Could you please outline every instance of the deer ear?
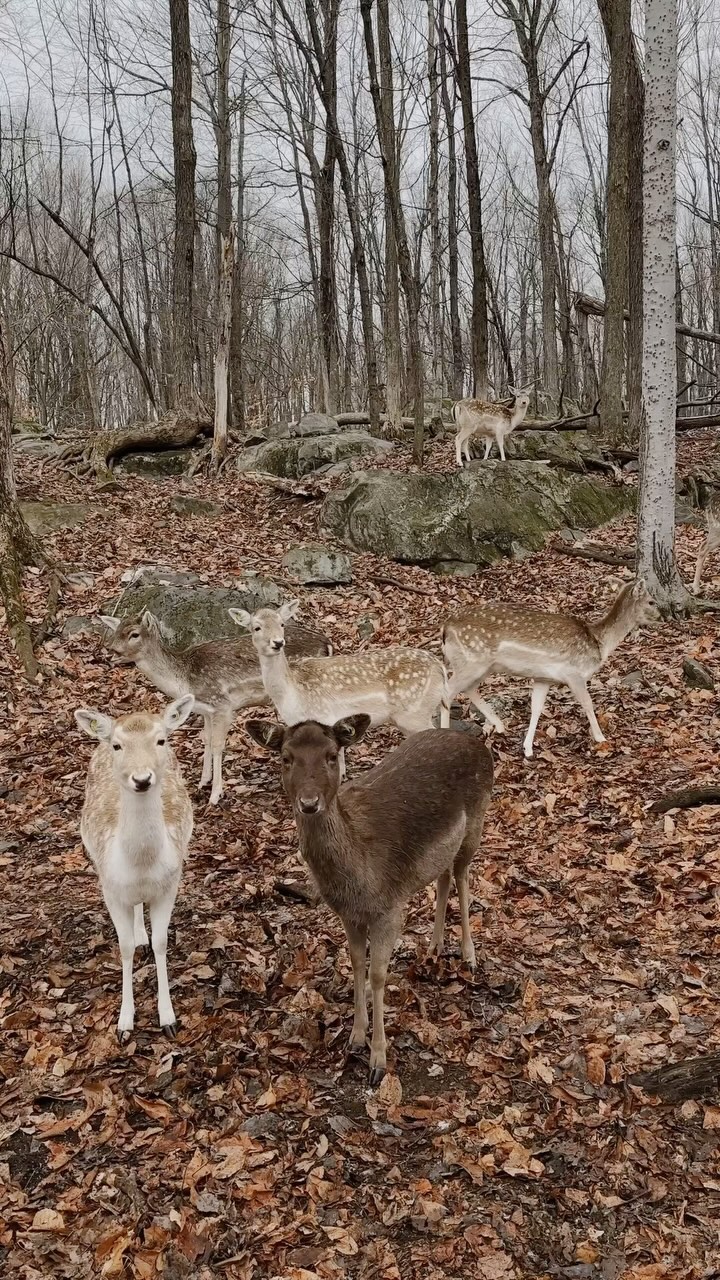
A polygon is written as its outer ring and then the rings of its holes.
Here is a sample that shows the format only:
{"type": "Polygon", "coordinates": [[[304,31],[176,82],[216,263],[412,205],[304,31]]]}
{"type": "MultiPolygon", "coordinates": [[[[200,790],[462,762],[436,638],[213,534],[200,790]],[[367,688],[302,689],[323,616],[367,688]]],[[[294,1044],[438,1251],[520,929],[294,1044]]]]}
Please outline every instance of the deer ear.
{"type": "Polygon", "coordinates": [[[269,721],[259,720],[250,720],[245,723],[245,730],[256,743],[265,749],[276,752],[280,750],[285,736],[285,727],[269,721]]]}
{"type": "Polygon", "coordinates": [[[300,609],[300,600],[294,599],[283,604],[278,608],[278,613],[282,622],[285,623],[296,617],[300,609]]]}
{"type": "Polygon", "coordinates": [[[165,727],[168,732],[172,732],[179,728],[192,713],[194,708],[195,698],[193,694],[186,694],[169,705],[164,712],[163,720],[165,727]]]}
{"type": "Polygon", "coordinates": [[[108,741],[113,733],[114,722],[112,718],[94,709],[82,708],[74,712],[75,719],[79,727],[90,737],[102,741],[108,741]]]}
{"type": "Polygon", "coordinates": [[[251,629],[253,615],[244,609],[238,608],[230,608],[228,611],[230,616],[235,624],[248,630],[251,629]]]}
{"type": "Polygon", "coordinates": [[[173,639],[173,633],[169,627],[154,614],[149,610],[144,610],[140,616],[140,622],[147,630],[156,635],[168,640],[173,639]]]}
{"type": "Polygon", "coordinates": [[[98,615],[100,621],[110,632],[114,633],[121,625],[122,619],[118,617],[106,615],[98,615]]]}
{"type": "Polygon", "coordinates": [[[636,599],[642,598],[648,595],[648,588],[647,583],[644,577],[638,577],[632,586],[632,596],[636,599]]]}
{"type": "Polygon", "coordinates": [[[347,746],[360,741],[364,736],[371,724],[371,717],[365,714],[359,714],[343,718],[335,723],[331,729],[339,746],[347,746]]]}

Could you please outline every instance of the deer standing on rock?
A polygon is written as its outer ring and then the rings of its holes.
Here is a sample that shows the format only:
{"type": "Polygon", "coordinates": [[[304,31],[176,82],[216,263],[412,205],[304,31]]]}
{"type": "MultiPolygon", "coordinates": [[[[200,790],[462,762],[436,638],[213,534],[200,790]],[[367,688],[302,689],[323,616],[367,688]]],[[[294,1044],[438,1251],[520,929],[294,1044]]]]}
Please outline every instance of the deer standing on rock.
{"type": "Polygon", "coordinates": [[[119,1038],[128,1038],[134,1027],[133,960],[135,947],[149,944],[143,917],[143,903],[149,906],[152,944],[157,970],[159,1024],[169,1036],[174,1034],[175,1015],[169,990],[166,956],[168,930],[194,821],[191,802],[168,738],[193,711],[193,696],[189,694],[169,705],[161,716],[138,712],[116,720],[94,709],[79,709],[74,714],[80,729],[99,742],[89,764],[80,836],[97,872],[105,902],[116,930],[122,961],[122,1001],[117,1027],[119,1038]]]}
{"type": "Polygon", "coordinates": [[[493,442],[497,444],[501,460],[505,461],[504,440],[523,421],[529,405],[530,395],[508,388],[514,397],[514,404],[512,409],[501,403],[468,398],[454,403],[452,411],[452,417],[458,428],[455,442],[457,466],[463,468],[463,450],[469,464],[470,460],[470,440],[475,435],[481,435],[485,440],[484,461],[489,457],[493,442]]]}
{"type": "Polygon", "coordinates": [[[461,917],[463,960],[474,970],[476,957],[469,923],[469,866],[479,846],[493,779],[492,757],[482,741],[466,733],[433,729],[414,735],[359,778],[340,786],[340,751],[363,737],[372,720],[366,713],[341,719],[331,727],[310,720],[287,728],[265,721],[247,721],[246,728],[257,744],[281,754],[283,785],[293,807],[302,853],[321,898],[337,913],[345,928],[354,976],[354,1016],[350,1049],[363,1049],[367,1037],[366,956],[369,941],[373,1016],[369,1083],[378,1084],[386,1070],[386,1041],[384,1025],[384,993],[389,959],[402,930],[408,901],[430,881],[437,881],[436,911],[431,953],[442,953],[446,910],[452,875],[456,881],[461,917]]]}
{"type": "MultiPolygon", "coordinates": [[[[148,610],[139,617],[122,620],[111,616],[102,616],[101,620],[111,633],[108,642],[114,665],[134,664],[164,693],[174,698],[191,692],[195,699],[195,712],[203,716],[205,749],[200,787],[212,782],[210,805],[218,802],[223,791],[222,760],[226,740],[236,712],[244,707],[268,705],[269,699],[264,688],[255,650],[248,636],[232,641],[212,641],[182,649],[174,648],[170,630],[148,610]]],[[[332,647],[326,637],[309,628],[294,624],[288,628],[287,642],[289,656],[331,654],[332,647]]]]}
{"type": "Polygon", "coordinates": [[[449,726],[449,707],[445,671],[439,660],[425,650],[405,648],[387,648],[321,658],[300,658],[290,665],[285,654],[285,626],[299,606],[296,600],[276,609],[265,608],[252,615],[240,609],[229,609],[233,620],[249,629],[259,658],[264,686],[282,722],[289,725],[312,719],[327,724],[354,714],[366,714],[373,725],[391,722],[407,736],[432,727],[432,717],[439,707],[442,727],[449,726]]]}
{"type": "Polygon", "coordinates": [[[498,732],[504,732],[503,722],[479,694],[478,686],[490,674],[498,673],[528,678],[532,681],[530,721],[523,745],[526,758],[532,757],[535,732],[551,683],[566,685],[588,718],[593,739],[597,744],[606,741],[595,714],[587,682],[633,629],[659,621],[660,614],[642,580],[624,585],[603,616],[591,622],[569,614],[551,613],[527,607],[494,603],[482,604],[447,621],[442,634],[443,655],[453,674],[449,681],[449,696],[466,693],[480,712],[498,732]]]}

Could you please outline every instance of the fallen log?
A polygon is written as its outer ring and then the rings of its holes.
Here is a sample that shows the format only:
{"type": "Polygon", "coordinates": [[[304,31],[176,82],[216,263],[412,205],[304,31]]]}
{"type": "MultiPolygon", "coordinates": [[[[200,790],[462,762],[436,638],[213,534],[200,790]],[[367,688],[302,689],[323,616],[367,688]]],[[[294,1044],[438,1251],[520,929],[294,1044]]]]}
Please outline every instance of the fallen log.
{"type": "Polygon", "coordinates": [[[708,804],[713,805],[720,804],[720,787],[714,786],[689,788],[676,791],[654,802],[650,805],[648,813],[661,814],[675,808],[690,808],[708,804]]]}
{"type": "Polygon", "coordinates": [[[132,453],[144,453],[189,448],[199,439],[213,433],[213,421],[205,411],[178,409],[170,412],[154,423],[133,424],[115,431],[98,432],[87,441],[66,446],[57,455],[62,462],[78,463],[77,471],[79,475],[93,473],[100,484],[112,479],[112,465],[117,459],[132,453]]]}
{"type": "Polygon", "coordinates": [[[650,1072],[637,1074],[629,1078],[630,1084],[639,1086],[647,1093],[661,1097],[665,1102],[677,1102],[710,1094],[716,1094],[720,1086],[720,1053],[687,1059],[683,1062],[669,1065],[650,1072]]]}
{"type": "Polygon", "coordinates": [[[577,558],[596,561],[613,566],[620,566],[633,568],[635,564],[635,553],[631,550],[615,552],[593,544],[577,545],[555,543],[551,549],[555,552],[577,558]]]}
{"type": "MultiPolygon", "coordinates": [[[[575,309],[589,315],[603,317],[605,313],[605,303],[601,300],[582,293],[575,294],[574,303],[575,309]]],[[[675,326],[677,334],[698,340],[720,345],[720,333],[697,329],[679,322],[675,326]]],[[[626,308],[624,315],[626,320],[629,320],[629,312],[626,308]]]]}

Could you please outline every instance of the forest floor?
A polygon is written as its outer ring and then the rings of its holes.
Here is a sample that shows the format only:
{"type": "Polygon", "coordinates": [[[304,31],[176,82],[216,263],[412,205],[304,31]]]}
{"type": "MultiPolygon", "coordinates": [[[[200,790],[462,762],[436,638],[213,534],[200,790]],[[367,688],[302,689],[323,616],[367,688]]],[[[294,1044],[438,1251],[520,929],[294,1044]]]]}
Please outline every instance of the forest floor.
{"type": "MultiPolygon", "coordinates": [[[[621,646],[592,686],[608,745],[593,746],[583,714],[562,691],[550,695],[531,763],[521,756],[530,698],[522,684],[493,679],[488,692],[507,713],[509,732],[490,741],[497,771],[494,799],[473,871],[472,921],[481,963],[474,977],[460,963],[457,903],[450,896],[448,954],[439,962],[424,960],[431,932],[432,890],[415,900],[391,966],[387,995],[390,1074],[374,1094],[366,1086],[366,1063],[344,1061],[351,1020],[351,971],[341,928],[329,910],[281,899],[273,887],[277,876],[303,875],[276,761],[253,746],[238,720],[226,754],[226,795],[214,810],[197,790],[202,750],[195,722],[179,736],[179,755],[195,801],[195,834],[171,927],[168,960],[179,1031],[173,1043],[156,1030],[154,964],[137,958],[136,1031],[127,1047],[115,1040],[121,972],[115,936],[77,830],[91,745],[76,729],[71,711],[83,703],[119,713],[162,701],[135,669],[111,668],[100,640],[60,635],[66,616],[93,613],[118,592],[123,571],[149,561],[197,571],[213,585],[230,585],[249,568],[284,582],[278,559],[289,547],[318,537],[319,503],[291,498],[231,474],[218,483],[198,479],[191,491],[223,502],[224,518],[187,520],[168,508],[182,481],[127,480],[80,528],[48,537],[48,548],[84,575],[64,590],[56,631],[40,651],[45,675],[36,687],[24,682],[0,630],[0,1272],[8,1279],[107,1277],[266,1280],[525,1280],[656,1280],[720,1276],[720,1098],[664,1104],[629,1082],[636,1072],[720,1050],[719,809],[706,807],[654,817],[648,803],[679,787],[716,782],[720,718],[715,694],[686,687],[682,657],[698,656],[720,677],[720,621],[712,614],[639,632],[621,646]]],[[[378,623],[372,642],[437,645],[443,616],[481,597],[591,613],[609,599],[624,574],[550,550],[519,562],[503,562],[470,581],[449,580],[367,556],[354,556],[352,586],[301,592],[304,618],[324,627],[340,652],[358,648],[357,619],[369,613],[378,623]]],[[[21,464],[22,496],[93,500],[92,488],[58,472],[39,474],[21,464]]],[[[352,754],[353,771],[377,761],[397,737],[378,730],[352,754]]],[[[701,533],[686,527],[678,531],[679,560],[689,580],[701,533]]],[[[32,620],[44,616],[46,581],[27,574],[32,620]]],[[[627,521],[595,535],[609,546],[633,543],[627,521]]],[[[720,594],[720,564],[707,568],[707,595],[720,594]]],[[[683,438],[681,457],[700,456],[708,444],[683,438]]],[[[434,464],[450,466],[450,446],[439,446],[434,464]]]]}

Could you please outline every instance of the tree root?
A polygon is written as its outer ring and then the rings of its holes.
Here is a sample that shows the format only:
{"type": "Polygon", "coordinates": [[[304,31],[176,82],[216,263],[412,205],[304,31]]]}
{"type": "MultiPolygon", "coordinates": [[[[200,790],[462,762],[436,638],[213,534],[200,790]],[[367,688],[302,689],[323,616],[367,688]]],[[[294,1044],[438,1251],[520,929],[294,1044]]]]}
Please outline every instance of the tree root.
{"type": "Polygon", "coordinates": [[[690,788],[674,792],[656,801],[649,806],[648,813],[661,814],[675,808],[690,808],[705,805],[720,805],[720,787],[713,786],[690,788]]]}
{"type": "Polygon", "coordinates": [[[136,423],[116,431],[99,432],[88,440],[69,443],[58,451],[55,461],[81,479],[93,473],[98,484],[118,483],[113,474],[112,465],[119,458],[134,452],[154,452],[191,447],[197,440],[212,433],[213,425],[211,417],[202,409],[177,409],[166,414],[156,422],[136,423]]]}

